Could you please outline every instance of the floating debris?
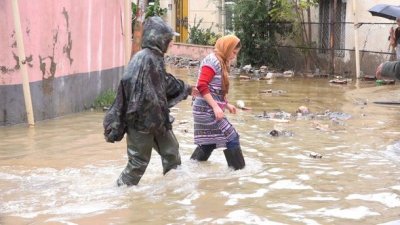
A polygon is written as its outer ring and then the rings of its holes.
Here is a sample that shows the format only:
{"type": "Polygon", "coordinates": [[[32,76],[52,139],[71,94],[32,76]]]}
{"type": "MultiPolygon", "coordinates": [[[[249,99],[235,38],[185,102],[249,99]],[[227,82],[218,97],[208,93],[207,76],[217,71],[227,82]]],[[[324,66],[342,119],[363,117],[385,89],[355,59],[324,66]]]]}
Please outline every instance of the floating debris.
{"type": "Polygon", "coordinates": [[[249,65],[244,65],[246,66],[242,67],[242,70],[246,72],[247,73],[252,72],[252,68],[253,69],[251,65],[252,64],[247,64],[249,65]]]}
{"type": "Polygon", "coordinates": [[[282,90],[276,90],[268,89],[266,90],[260,90],[259,93],[266,94],[279,95],[287,93],[286,91],[282,90]]]}
{"type": "Polygon", "coordinates": [[[286,71],[284,71],[283,76],[284,77],[285,77],[289,78],[294,76],[294,71],[290,70],[286,71]]]}
{"type": "Polygon", "coordinates": [[[352,116],[349,114],[341,112],[330,112],[328,110],[325,114],[330,118],[328,119],[335,120],[333,119],[343,120],[347,120],[351,118],[352,116]]]}
{"type": "Polygon", "coordinates": [[[313,121],[312,125],[315,129],[323,131],[330,131],[329,125],[327,124],[323,124],[319,122],[315,121],[313,121]]]}
{"type": "Polygon", "coordinates": [[[272,89],[268,89],[266,90],[262,90],[258,92],[260,93],[272,93],[272,89]]]}
{"type": "Polygon", "coordinates": [[[237,100],[236,104],[238,108],[242,108],[245,107],[245,104],[243,100],[237,100]]]}
{"type": "Polygon", "coordinates": [[[270,130],[269,134],[274,137],[283,136],[289,137],[294,136],[293,132],[284,130],[280,131],[276,129],[275,129],[271,131],[270,130]]]}
{"type": "Polygon", "coordinates": [[[395,84],[395,80],[376,80],[376,83],[378,86],[383,85],[391,85],[395,84]]]}
{"type": "Polygon", "coordinates": [[[306,115],[310,113],[309,109],[305,106],[301,105],[303,106],[298,107],[298,110],[297,108],[296,113],[299,115],[297,116],[302,116],[306,115]]]}
{"type": "Polygon", "coordinates": [[[268,67],[264,65],[260,67],[260,73],[263,74],[267,72],[268,71],[268,67]]]}
{"type": "Polygon", "coordinates": [[[278,136],[279,136],[279,132],[277,130],[273,130],[269,132],[270,135],[275,137],[278,136]]]}
{"type": "Polygon", "coordinates": [[[322,158],[322,155],[318,153],[312,152],[310,154],[309,152],[309,157],[312,158],[322,158]]]}
{"type": "Polygon", "coordinates": [[[190,122],[186,120],[182,120],[178,123],[181,124],[186,124],[190,122]]]}
{"type": "Polygon", "coordinates": [[[330,80],[329,83],[340,84],[347,84],[348,83],[347,79],[332,79],[334,80],[330,80]]]}
{"type": "Polygon", "coordinates": [[[246,107],[244,101],[242,100],[237,100],[236,105],[239,109],[246,110],[251,110],[251,108],[246,107]]]}
{"type": "Polygon", "coordinates": [[[375,81],[376,80],[376,76],[372,75],[366,75],[361,78],[365,81],[375,81]]]}

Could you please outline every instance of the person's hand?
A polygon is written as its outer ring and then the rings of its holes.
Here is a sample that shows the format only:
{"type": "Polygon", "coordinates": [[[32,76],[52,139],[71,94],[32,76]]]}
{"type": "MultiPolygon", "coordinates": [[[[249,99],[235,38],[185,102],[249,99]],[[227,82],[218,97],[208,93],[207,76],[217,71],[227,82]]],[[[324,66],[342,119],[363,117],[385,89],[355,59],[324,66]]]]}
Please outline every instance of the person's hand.
{"type": "Polygon", "coordinates": [[[224,113],[222,109],[218,106],[214,107],[213,109],[215,116],[216,120],[220,120],[224,118],[224,113]]]}
{"type": "Polygon", "coordinates": [[[382,77],[382,73],[381,75],[383,64],[382,62],[378,67],[377,67],[375,76],[377,80],[381,79],[382,77]]]}
{"type": "Polygon", "coordinates": [[[235,114],[236,114],[237,110],[237,108],[233,105],[228,103],[226,106],[230,113],[235,114]]]}
{"type": "Polygon", "coordinates": [[[194,86],[192,86],[192,90],[190,95],[193,97],[196,97],[200,95],[200,93],[196,87],[194,86]]]}

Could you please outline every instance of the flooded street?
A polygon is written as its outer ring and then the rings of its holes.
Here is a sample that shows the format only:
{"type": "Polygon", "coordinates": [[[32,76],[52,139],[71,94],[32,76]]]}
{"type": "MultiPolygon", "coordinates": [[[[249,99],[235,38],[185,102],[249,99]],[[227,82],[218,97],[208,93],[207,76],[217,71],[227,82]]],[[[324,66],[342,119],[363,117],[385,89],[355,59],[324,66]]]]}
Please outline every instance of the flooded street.
{"type": "MultiPolygon", "coordinates": [[[[195,147],[193,143],[193,127],[190,100],[183,101],[171,110],[175,118],[174,131],[180,144],[182,166],[163,177],[160,156],[154,150],[151,162],[138,186],[118,188],[115,182],[127,162],[125,140],[112,144],[104,142],[102,123],[104,112],[86,112],[46,121],[37,122],[34,128],[28,128],[24,125],[0,128],[0,224],[169,224],[173,225],[190,224],[371,224],[400,225],[400,106],[373,104],[378,100],[400,100],[399,85],[375,87],[375,82],[360,82],[358,89],[354,83],[345,85],[331,85],[326,78],[281,78],[271,81],[248,81],[232,80],[229,98],[232,104],[241,99],[251,110],[241,110],[235,115],[227,115],[241,135],[241,144],[246,163],[245,169],[238,171],[228,169],[222,150],[216,150],[207,162],[190,161],[190,156],[195,147]],[[275,118],[264,116],[280,112],[293,113],[304,104],[312,113],[326,116],[305,117],[275,118]],[[284,134],[276,137],[268,134],[275,129],[284,134]],[[335,112],[339,117],[328,117],[326,112],[335,112]]],[[[187,70],[173,70],[184,80],[194,83],[196,78],[186,76],[187,70]]]]}

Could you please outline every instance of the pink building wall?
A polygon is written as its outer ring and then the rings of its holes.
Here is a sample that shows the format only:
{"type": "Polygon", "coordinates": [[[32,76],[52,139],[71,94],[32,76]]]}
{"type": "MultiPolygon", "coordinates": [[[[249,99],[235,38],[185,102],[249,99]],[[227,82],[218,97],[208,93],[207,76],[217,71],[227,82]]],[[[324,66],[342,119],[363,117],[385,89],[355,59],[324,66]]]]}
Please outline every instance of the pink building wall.
{"type": "MultiPolygon", "coordinates": [[[[95,0],[20,0],[19,5],[25,53],[29,63],[28,71],[31,82],[43,80],[53,76],[57,77],[92,71],[97,71],[122,66],[124,62],[122,26],[123,1],[95,0]],[[52,71],[51,63],[55,63],[55,67],[52,71]]],[[[0,12],[1,18],[6,18],[0,20],[0,47],[1,51],[0,56],[0,84],[21,84],[21,76],[16,68],[17,62],[17,50],[11,0],[0,0],[1,7],[0,12]]]]}
{"type": "MultiPolygon", "coordinates": [[[[27,61],[29,78],[31,89],[35,120],[40,120],[82,110],[101,92],[107,89],[114,88],[122,74],[124,63],[124,32],[123,28],[124,14],[124,0],[93,0],[19,0],[19,6],[23,39],[27,61]],[[49,107],[48,111],[54,112],[44,115],[42,110],[44,106],[49,107]],[[75,96],[76,92],[81,95],[77,101],[75,96]],[[65,102],[76,101],[68,106],[65,102]]],[[[0,100],[0,125],[24,122],[23,116],[26,112],[24,108],[23,95],[21,88],[22,78],[18,65],[19,61],[13,17],[12,0],[0,0],[0,100]],[[16,103],[22,107],[15,107],[11,105],[16,103]],[[11,118],[13,114],[18,114],[16,118],[11,118]]]]}
{"type": "Polygon", "coordinates": [[[204,57],[213,52],[214,48],[213,46],[207,46],[197,45],[178,43],[174,43],[169,49],[167,54],[171,56],[178,56],[185,57],[197,60],[202,60],[204,57]]]}

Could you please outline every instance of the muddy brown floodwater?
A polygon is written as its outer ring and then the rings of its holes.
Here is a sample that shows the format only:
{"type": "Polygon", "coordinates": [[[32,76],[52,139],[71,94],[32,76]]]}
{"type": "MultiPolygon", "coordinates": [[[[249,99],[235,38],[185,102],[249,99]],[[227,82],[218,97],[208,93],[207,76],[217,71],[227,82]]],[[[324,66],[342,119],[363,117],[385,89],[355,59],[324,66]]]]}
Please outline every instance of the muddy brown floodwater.
{"type": "MultiPolygon", "coordinates": [[[[160,158],[155,151],[147,171],[138,186],[117,188],[115,182],[127,161],[124,141],[115,144],[105,143],[102,134],[103,112],[84,112],[37,123],[32,129],[22,125],[0,128],[0,224],[169,224],[173,225],[190,224],[381,224],[389,225],[400,224],[400,107],[393,105],[377,105],[371,102],[378,100],[400,100],[400,90],[398,85],[376,87],[374,82],[361,82],[344,85],[330,85],[327,79],[315,78],[281,78],[268,81],[242,81],[232,79],[229,100],[233,103],[241,99],[251,111],[240,111],[235,115],[227,115],[240,133],[242,147],[247,165],[244,170],[234,171],[228,170],[222,151],[215,151],[208,162],[198,163],[189,159],[194,148],[193,139],[193,127],[190,100],[183,101],[171,110],[175,117],[174,130],[179,141],[182,166],[163,177],[160,158]],[[287,117],[303,105],[307,107],[314,117],[287,117]],[[268,134],[274,129],[284,134],[276,137],[268,134]],[[268,117],[263,115],[284,115],[284,117],[268,117]]],[[[188,69],[169,69],[179,77],[194,84],[195,78],[187,75],[188,69]]]]}

